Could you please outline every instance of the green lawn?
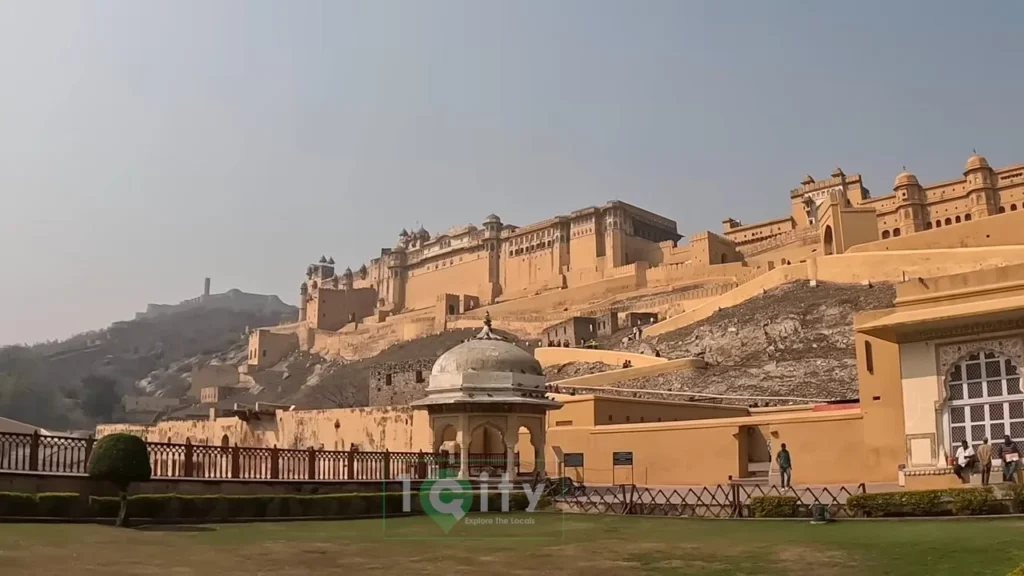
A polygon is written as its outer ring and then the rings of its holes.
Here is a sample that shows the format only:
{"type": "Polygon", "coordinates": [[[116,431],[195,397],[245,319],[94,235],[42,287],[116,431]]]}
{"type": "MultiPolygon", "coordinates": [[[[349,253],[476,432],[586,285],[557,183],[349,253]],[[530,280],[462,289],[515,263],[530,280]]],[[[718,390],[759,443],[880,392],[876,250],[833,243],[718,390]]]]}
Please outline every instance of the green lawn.
{"type": "Polygon", "coordinates": [[[704,520],[585,515],[523,514],[515,518],[535,517],[531,526],[457,526],[446,537],[429,518],[415,517],[390,520],[276,523],[195,527],[194,531],[126,529],[89,525],[0,524],[0,575],[64,576],[185,575],[236,576],[330,574],[398,574],[412,576],[421,574],[624,575],[660,574],[837,576],[842,575],[1004,575],[1024,559],[1024,520],[842,521],[818,527],[803,522],[704,520]]]}

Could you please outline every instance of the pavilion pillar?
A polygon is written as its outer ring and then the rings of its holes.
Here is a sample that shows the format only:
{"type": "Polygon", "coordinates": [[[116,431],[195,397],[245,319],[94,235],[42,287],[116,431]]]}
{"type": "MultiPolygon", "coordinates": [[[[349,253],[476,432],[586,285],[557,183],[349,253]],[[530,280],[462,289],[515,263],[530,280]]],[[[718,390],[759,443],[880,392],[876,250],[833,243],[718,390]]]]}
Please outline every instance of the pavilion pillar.
{"type": "Polygon", "coordinates": [[[460,414],[458,417],[457,441],[460,449],[460,459],[458,479],[468,479],[470,476],[470,456],[471,432],[469,429],[469,414],[460,414]]]}
{"type": "Polygon", "coordinates": [[[546,436],[545,422],[541,418],[540,424],[531,431],[531,439],[534,445],[535,454],[534,457],[534,472],[539,472],[543,475],[547,474],[545,462],[546,436]]]}
{"type": "Polygon", "coordinates": [[[506,458],[505,479],[514,479],[516,476],[516,464],[515,459],[516,455],[515,451],[519,435],[519,427],[518,416],[510,413],[507,417],[505,430],[503,436],[506,452],[506,458]]]}

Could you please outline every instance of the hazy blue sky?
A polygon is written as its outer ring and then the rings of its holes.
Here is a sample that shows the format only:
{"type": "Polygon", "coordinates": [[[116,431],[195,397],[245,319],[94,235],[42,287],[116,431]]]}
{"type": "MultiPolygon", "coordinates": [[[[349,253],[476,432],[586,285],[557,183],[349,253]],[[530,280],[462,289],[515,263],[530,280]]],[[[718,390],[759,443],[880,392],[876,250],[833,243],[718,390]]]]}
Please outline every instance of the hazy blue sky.
{"type": "Polygon", "coordinates": [[[1024,162],[1023,2],[777,0],[723,1],[439,1],[86,1],[0,0],[0,344],[62,337],[130,317],[149,302],[171,303],[200,294],[203,277],[212,276],[214,292],[234,287],[294,301],[306,264],[324,254],[354,268],[394,242],[399,229],[420,223],[432,231],[481,220],[491,211],[518,225],[617,197],[676,219],[683,234],[718,229],[725,216],[750,222],[787,214],[788,192],[807,173],[824,177],[836,166],[863,174],[874,195],[886,194],[903,164],[925,182],[955,178],[974,147],[996,165],[1024,162]]]}

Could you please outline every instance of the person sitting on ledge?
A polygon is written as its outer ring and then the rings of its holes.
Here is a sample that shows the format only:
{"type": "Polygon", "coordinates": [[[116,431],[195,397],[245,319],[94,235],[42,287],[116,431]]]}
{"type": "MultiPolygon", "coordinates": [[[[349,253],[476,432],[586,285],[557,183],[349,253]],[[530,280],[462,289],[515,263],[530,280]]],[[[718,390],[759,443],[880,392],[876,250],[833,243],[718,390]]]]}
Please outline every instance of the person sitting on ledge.
{"type": "Polygon", "coordinates": [[[964,484],[969,483],[971,471],[976,460],[975,453],[966,440],[963,440],[955,455],[954,473],[964,484]]]}

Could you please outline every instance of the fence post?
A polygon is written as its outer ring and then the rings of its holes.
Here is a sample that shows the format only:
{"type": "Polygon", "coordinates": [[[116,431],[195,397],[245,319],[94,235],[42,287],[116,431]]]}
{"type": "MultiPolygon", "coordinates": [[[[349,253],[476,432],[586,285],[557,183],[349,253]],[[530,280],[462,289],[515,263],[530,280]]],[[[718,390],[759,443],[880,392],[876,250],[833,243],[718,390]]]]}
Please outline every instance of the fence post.
{"type": "Polygon", "coordinates": [[[230,456],[230,474],[231,478],[236,479],[240,478],[240,449],[236,441],[233,447],[231,447],[230,456]]]}
{"type": "Polygon", "coordinates": [[[355,446],[352,446],[348,452],[347,457],[347,479],[351,480],[355,479],[355,459],[356,451],[355,446]]]}
{"type": "Polygon", "coordinates": [[[39,458],[40,436],[38,430],[34,430],[30,439],[29,462],[29,471],[38,471],[39,467],[39,458]]]}
{"type": "Polygon", "coordinates": [[[310,446],[307,452],[307,479],[314,480],[316,476],[316,453],[314,447],[310,446]]]}
{"type": "Polygon", "coordinates": [[[280,475],[279,464],[279,458],[278,449],[275,443],[271,449],[271,460],[270,475],[271,479],[279,479],[280,475]]]}
{"type": "Polygon", "coordinates": [[[416,470],[416,478],[421,480],[427,478],[427,465],[424,456],[423,451],[419,449],[419,452],[415,470],[416,470]]]}
{"type": "Polygon", "coordinates": [[[383,474],[382,476],[383,480],[390,480],[390,468],[391,456],[389,450],[385,449],[383,456],[383,474]]]}
{"type": "Polygon", "coordinates": [[[740,501],[740,489],[738,484],[734,483],[731,486],[731,495],[733,503],[733,517],[738,518],[743,518],[742,509],[742,505],[740,501]]]}
{"type": "Polygon", "coordinates": [[[186,438],[185,442],[183,472],[184,477],[193,477],[194,473],[193,456],[193,447],[190,438],[186,438]]]}
{"type": "Polygon", "coordinates": [[[91,458],[91,455],[95,441],[95,436],[91,434],[86,440],[85,455],[84,462],[87,469],[88,467],[88,463],[91,458]]]}

